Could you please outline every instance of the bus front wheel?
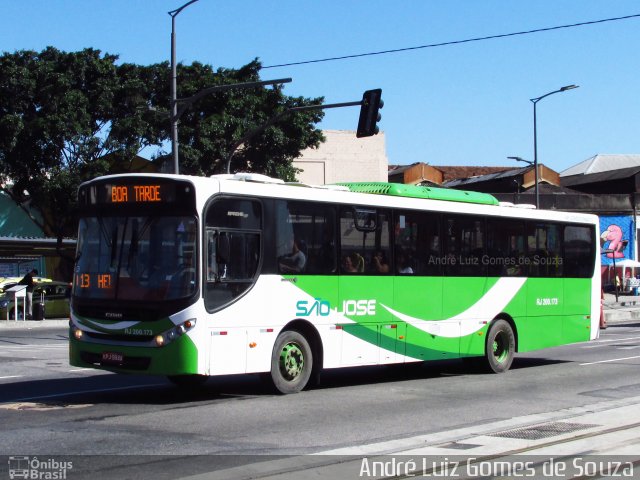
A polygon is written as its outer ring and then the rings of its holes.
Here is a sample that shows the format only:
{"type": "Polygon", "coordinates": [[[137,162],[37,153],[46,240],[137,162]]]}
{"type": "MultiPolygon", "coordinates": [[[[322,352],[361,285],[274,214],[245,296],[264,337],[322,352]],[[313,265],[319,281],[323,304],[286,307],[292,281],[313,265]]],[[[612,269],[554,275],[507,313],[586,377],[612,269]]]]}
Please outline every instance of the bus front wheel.
{"type": "Polygon", "coordinates": [[[308,383],[311,375],[313,364],[313,358],[312,351],[308,342],[302,334],[293,330],[283,331],[278,337],[272,353],[271,364],[271,379],[276,389],[279,393],[286,394],[296,393],[302,390],[308,383]]]}
{"type": "Polygon", "coordinates": [[[495,373],[501,373],[507,371],[510,367],[513,361],[515,352],[515,336],[511,325],[505,320],[499,319],[493,323],[489,329],[486,339],[485,351],[486,363],[489,370],[495,373]]]}

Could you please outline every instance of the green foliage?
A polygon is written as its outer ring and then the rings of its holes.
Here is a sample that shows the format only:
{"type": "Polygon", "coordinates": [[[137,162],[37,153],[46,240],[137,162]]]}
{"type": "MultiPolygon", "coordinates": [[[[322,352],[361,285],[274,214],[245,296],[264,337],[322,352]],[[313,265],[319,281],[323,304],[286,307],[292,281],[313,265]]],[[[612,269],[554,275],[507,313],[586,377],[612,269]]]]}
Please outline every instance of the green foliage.
{"type": "MultiPolygon", "coordinates": [[[[45,234],[59,238],[75,235],[76,223],[73,215],[77,187],[82,182],[99,175],[129,171],[137,154],[145,147],[154,146],[160,150],[156,157],[167,157],[165,149],[171,132],[168,114],[158,113],[170,111],[169,85],[170,69],[167,62],[146,66],[117,63],[117,56],[90,49],[68,53],[49,47],[41,52],[22,51],[0,55],[0,187],[19,204],[28,201],[43,214],[45,234]]],[[[232,156],[231,170],[257,172],[293,181],[296,171],[291,162],[305,148],[318,146],[323,139],[321,132],[313,125],[322,119],[322,110],[283,114],[289,107],[321,104],[323,98],[311,99],[286,97],[280,87],[234,89],[205,96],[185,108],[179,124],[180,174],[206,175],[225,173],[228,159],[232,156]],[[279,120],[265,127],[277,115],[279,120]]],[[[217,69],[197,62],[178,66],[178,98],[188,98],[210,86],[255,81],[259,81],[260,63],[256,60],[239,69],[217,69]]]]}
{"type": "MultiPolygon", "coordinates": [[[[323,98],[312,99],[287,97],[282,92],[282,87],[229,90],[207,95],[186,109],[179,122],[179,150],[180,172],[198,175],[209,175],[226,172],[228,158],[234,153],[230,171],[251,171],[294,181],[295,170],[290,163],[306,148],[318,146],[323,139],[321,132],[313,126],[324,116],[321,110],[287,114],[243,144],[238,145],[248,132],[259,130],[272,118],[295,106],[320,105],[323,98]]],[[[218,69],[215,73],[209,66],[198,63],[178,67],[178,98],[188,98],[207,88],[220,85],[259,81],[260,62],[254,61],[238,70],[218,69]]]]}

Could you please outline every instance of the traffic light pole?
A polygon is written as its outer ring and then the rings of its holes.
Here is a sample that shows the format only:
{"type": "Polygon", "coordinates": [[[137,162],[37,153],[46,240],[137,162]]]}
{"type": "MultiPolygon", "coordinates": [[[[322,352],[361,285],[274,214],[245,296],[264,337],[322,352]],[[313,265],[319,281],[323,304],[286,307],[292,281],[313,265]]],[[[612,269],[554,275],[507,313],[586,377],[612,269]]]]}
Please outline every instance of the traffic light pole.
{"type": "Polygon", "coordinates": [[[240,146],[247,142],[260,133],[267,129],[267,128],[286,116],[292,113],[297,112],[319,110],[356,106],[360,106],[364,103],[361,101],[356,101],[352,102],[348,102],[331,104],[303,106],[299,107],[292,107],[272,117],[262,125],[250,131],[234,144],[230,153],[227,159],[227,164],[226,173],[230,174],[231,162],[235,153],[240,146]]]}
{"type": "Polygon", "coordinates": [[[288,114],[296,112],[319,110],[356,106],[360,106],[361,108],[356,136],[360,138],[374,135],[378,133],[377,123],[381,118],[379,110],[384,104],[381,97],[382,93],[382,89],[369,90],[364,92],[362,100],[358,101],[339,103],[320,105],[315,105],[296,107],[292,107],[276,115],[268,120],[261,126],[250,131],[234,144],[227,159],[227,166],[226,170],[227,174],[231,174],[231,162],[236,151],[241,146],[288,114]]]}

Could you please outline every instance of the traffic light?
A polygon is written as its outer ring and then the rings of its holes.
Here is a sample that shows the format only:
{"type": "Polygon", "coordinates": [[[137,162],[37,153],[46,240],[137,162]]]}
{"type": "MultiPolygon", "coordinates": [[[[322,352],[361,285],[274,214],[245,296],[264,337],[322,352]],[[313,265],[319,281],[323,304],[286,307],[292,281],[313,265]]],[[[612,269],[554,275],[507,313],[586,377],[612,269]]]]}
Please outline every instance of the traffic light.
{"type": "Polygon", "coordinates": [[[377,134],[379,131],[377,124],[381,119],[379,109],[383,107],[384,103],[381,97],[382,89],[373,89],[364,92],[362,101],[360,115],[356,135],[358,138],[371,136],[377,134]]]}

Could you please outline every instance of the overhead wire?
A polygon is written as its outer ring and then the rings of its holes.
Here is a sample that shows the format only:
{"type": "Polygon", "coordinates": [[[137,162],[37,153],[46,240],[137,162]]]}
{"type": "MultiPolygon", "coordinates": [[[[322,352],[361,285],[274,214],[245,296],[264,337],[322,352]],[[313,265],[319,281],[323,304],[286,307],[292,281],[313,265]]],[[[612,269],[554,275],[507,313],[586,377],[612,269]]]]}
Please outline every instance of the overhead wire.
{"type": "Polygon", "coordinates": [[[335,61],[402,52],[468,43],[532,34],[570,28],[580,27],[617,21],[625,20],[640,17],[640,13],[624,16],[590,21],[540,28],[529,30],[500,34],[437,43],[372,52],[331,57],[319,59],[302,61],[263,66],[262,69],[268,69],[335,61]]]}

